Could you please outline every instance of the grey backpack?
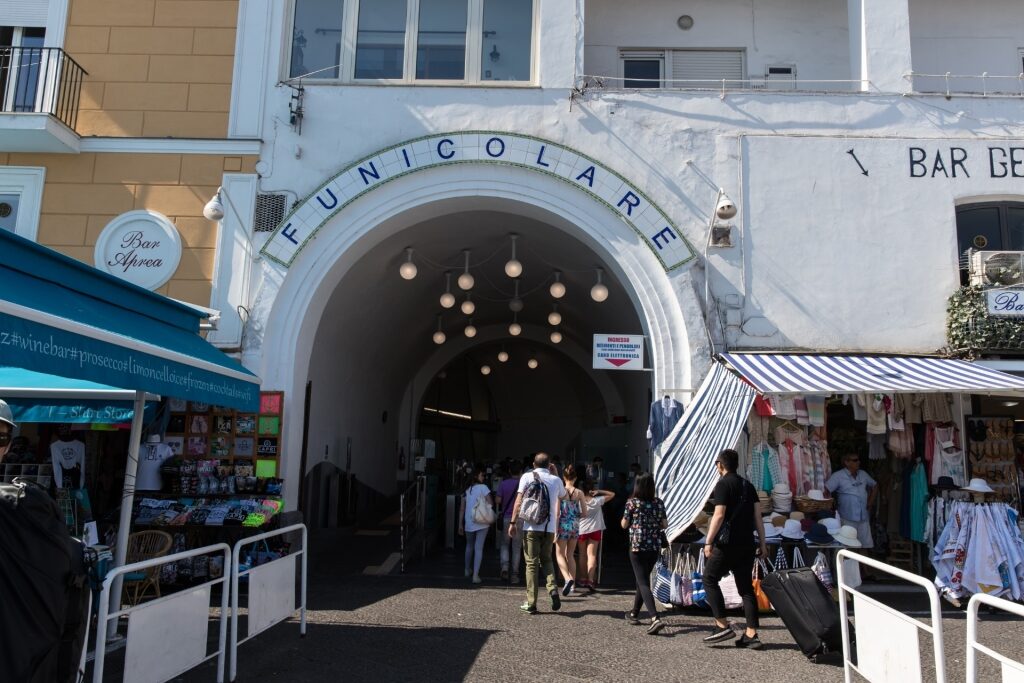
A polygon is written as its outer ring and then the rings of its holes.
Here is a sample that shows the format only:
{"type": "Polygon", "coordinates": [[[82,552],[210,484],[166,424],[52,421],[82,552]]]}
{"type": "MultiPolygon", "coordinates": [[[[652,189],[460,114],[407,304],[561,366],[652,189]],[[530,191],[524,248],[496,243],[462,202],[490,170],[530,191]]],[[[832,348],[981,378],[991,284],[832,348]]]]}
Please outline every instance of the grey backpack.
{"type": "Polygon", "coordinates": [[[522,501],[520,505],[519,517],[527,523],[537,525],[544,524],[549,520],[551,506],[548,488],[536,472],[533,472],[534,481],[529,484],[524,492],[522,501]]]}

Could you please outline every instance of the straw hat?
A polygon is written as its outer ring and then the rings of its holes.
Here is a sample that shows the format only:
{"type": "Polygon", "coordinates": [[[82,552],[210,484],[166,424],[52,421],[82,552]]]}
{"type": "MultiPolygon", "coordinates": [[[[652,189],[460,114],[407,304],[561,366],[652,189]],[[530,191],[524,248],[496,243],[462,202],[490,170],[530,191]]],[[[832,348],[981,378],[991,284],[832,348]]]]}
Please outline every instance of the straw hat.
{"type": "Polygon", "coordinates": [[[822,501],[826,500],[826,499],[821,490],[809,490],[807,493],[807,498],[817,501],[822,501]]]}
{"type": "Polygon", "coordinates": [[[772,493],[775,494],[790,494],[791,492],[789,487],[787,483],[781,482],[774,485],[772,493]]]}
{"type": "Polygon", "coordinates": [[[694,520],[693,525],[701,532],[706,534],[708,526],[709,518],[705,512],[701,511],[694,520]]]}
{"type": "Polygon", "coordinates": [[[789,516],[790,520],[802,521],[805,517],[804,513],[799,511],[793,511],[789,516]]]}
{"type": "Polygon", "coordinates": [[[967,486],[966,486],[961,490],[977,493],[994,493],[994,491],[987,483],[984,479],[978,478],[972,478],[967,486]]]}
{"type": "Polygon", "coordinates": [[[787,519],[784,515],[776,514],[771,517],[770,523],[775,526],[779,527],[783,527],[787,519]]]}
{"type": "Polygon", "coordinates": [[[832,534],[835,540],[845,545],[852,547],[860,547],[863,546],[857,536],[857,531],[855,527],[847,525],[843,525],[838,533],[832,534]]]}
{"type": "Polygon", "coordinates": [[[802,540],[804,536],[800,521],[791,519],[786,521],[781,533],[782,536],[789,539],[798,540],[802,540]]]}

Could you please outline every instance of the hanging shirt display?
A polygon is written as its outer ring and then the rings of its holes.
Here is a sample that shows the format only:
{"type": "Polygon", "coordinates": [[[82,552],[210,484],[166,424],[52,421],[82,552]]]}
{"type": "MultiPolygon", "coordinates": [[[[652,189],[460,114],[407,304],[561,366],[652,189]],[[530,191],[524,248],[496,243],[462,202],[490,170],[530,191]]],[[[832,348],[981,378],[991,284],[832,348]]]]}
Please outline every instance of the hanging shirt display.
{"type": "Polygon", "coordinates": [[[887,430],[887,421],[884,394],[874,393],[876,394],[858,394],[856,398],[857,403],[866,410],[867,420],[867,434],[885,434],[887,430]]]}
{"type": "Polygon", "coordinates": [[[966,597],[970,594],[983,593],[1012,600],[1021,600],[1024,596],[1024,539],[1018,526],[1016,510],[1005,504],[981,504],[962,502],[947,502],[946,523],[932,552],[932,563],[936,571],[935,583],[944,595],[958,599],[966,597]]]}
{"type": "Polygon", "coordinates": [[[951,397],[949,394],[945,394],[925,393],[916,395],[912,401],[914,405],[920,407],[922,422],[936,422],[943,423],[952,421],[952,415],[950,407],[951,397]]]}
{"type": "Polygon", "coordinates": [[[50,447],[51,459],[53,470],[54,481],[57,488],[83,488],[85,481],[84,473],[85,467],[85,444],[79,440],[58,441],[52,443],[50,447]]]}
{"type": "Polygon", "coordinates": [[[751,449],[750,462],[746,471],[747,478],[758,490],[771,492],[775,484],[786,481],[779,463],[778,453],[766,441],[759,442],[751,449]]]}
{"type": "Polygon", "coordinates": [[[160,467],[167,460],[175,456],[170,446],[157,440],[142,445],[139,454],[139,460],[136,478],[136,490],[154,491],[162,489],[162,479],[160,473],[160,467]]]}
{"type": "Polygon", "coordinates": [[[930,433],[929,446],[931,475],[930,482],[935,485],[941,476],[950,476],[956,485],[962,488],[966,483],[964,454],[960,446],[959,431],[955,425],[949,424],[944,426],[936,425],[928,425],[930,433]]]}
{"type": "Polygon", "coordinates": [[[650,411],[649,434],[651,451],[658,447],[671,432],[683,414],[683,407],[681,403],[666,396],[662,399],[656,400],[651,404],[650,411]]]}
{"type": "Polygon", "coordinates": [[[805,397],[808,416],[808,421],[811,426],[821,427],[825,425],[825,396],[820,396],[810,395],[805,397]]]}
{"type": "Polygon", "coordinates": [[[910,539],[917,542],[925,542],[926,538],[927,506],[928,493],[927,480],[923,463],[919,462],[911,472],[908,507],[909,511],[910,539]]]}

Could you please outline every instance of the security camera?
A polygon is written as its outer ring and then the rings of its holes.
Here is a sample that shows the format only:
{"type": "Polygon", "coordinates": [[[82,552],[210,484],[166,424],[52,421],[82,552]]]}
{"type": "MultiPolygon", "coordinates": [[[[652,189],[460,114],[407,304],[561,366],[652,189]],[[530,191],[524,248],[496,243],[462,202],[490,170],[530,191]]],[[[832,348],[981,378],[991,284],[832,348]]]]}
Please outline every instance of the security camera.
{"type": "Polygon", "coordinates": [[[723,194],[722,194],[716,206],[715,213],[718,219],[727,220],[733,218],[737,213],[737,209],[735,205],[729,197],[723,194]]]}

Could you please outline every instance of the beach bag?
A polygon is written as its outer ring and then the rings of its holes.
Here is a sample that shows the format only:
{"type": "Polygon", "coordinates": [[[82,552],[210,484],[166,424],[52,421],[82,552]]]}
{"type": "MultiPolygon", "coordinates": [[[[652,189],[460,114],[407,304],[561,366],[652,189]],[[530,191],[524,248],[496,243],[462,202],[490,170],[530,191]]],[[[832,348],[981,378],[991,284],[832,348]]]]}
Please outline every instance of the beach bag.
{"type": "Polygon", "coordinates": [[[726,609],[733,609],[742,607],[743,603],[742,598],[738,591],[734,574],[730,573],[721,579],[719,586],[723,596],[726,609]]]}
{"type": "Polygon", "coordinates": [[[472,512],[472,518],[475,523],[489,526],[495,522],[496,516],[495,511],[488,502],[486,495],[482,495],[477,499],[472,512]]]}
{"type": "Polygon", "coordinates": [[[823,553],[819,552],[812,564],[812,569],[815,575],[828,591],[830,595],[834,595],[834,583],[830,568],[827,559],[823,553]]]}
{"type": "Polygon", "coordinates": [[[551,512],[551,506],[548,488],[543,482],[536,471],[533,474],[533,481],[528,484],[523,494],[523,499],[520,505],[519,517],[529,524],[534,525],[546,524],[551,512]]]}
{"type": "Polygon", "coordinates": [[[654,599],[663,604],[670,604],[672,580],[673,573],[669,566],[669,561],[666,560],[666,554],[663,553],[658,559],[652,572],[652,578],[651,587],[654,599]]]}
{"type": "Polygon", "coordinates": [[[698,556],[697,565],[691,576],[692,582],[692,596],[691,605],[701,607],[707,607],[706,594],[703,583],[704,555],[702,550],[698,556]]]}
{"type": "Polygon", "coordinates": [[[759,611],[765,612],[773,610],[769,599],[762,589],[762,580],[769,572],[767,561],[759,557],[754,565],[752,573],[752,583],[759,611]]]}
{"type": "Polygon", "coordinates": [[[784,551],[781,545],[780,545],[777,551],[774,566],[775,571],[778,571],[788,569],[789,567],[784,551]]]}
{"type": "Polygon", "coordinates": [[[693,605],[693,581],[691,577],[693,570],[693,565],[691,556],[686,552],[682,552],[677,559],[676,566],[672,576],[672,592],[670,602],[674,605],[683,607],[687,607],[693,605]]]}

